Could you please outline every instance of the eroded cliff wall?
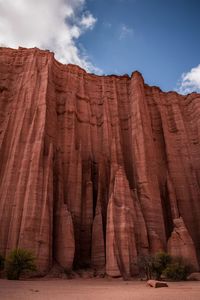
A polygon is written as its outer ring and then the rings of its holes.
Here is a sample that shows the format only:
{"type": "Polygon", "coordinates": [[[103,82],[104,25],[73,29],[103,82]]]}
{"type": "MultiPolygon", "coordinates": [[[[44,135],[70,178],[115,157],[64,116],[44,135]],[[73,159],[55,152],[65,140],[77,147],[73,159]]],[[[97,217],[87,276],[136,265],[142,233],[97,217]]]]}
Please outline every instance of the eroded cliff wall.
{"type": "Polygon", "coordinates": [[[164,249],[182,256],[191,261],[197,270],[200,259],[200,95],[195,93],[185,96],[173,92],[165,93],[156,87],[150,87],[145,84],[140,73],[135,72],[130,76],[98,76],[87,73],[75,65],[62,65],[55,60],[52,53],[35,49],[23,49],[15,50],[1,47],[0,52],[0,252],[6,255],[12,248],[19,247],[31,249],[37,257],[40,272],[48,272],[55,261],[67,269],[91,266],[97,268],[105,267],[108,275],[128,277],[137,273],[136,261],[138,256],[164,249]]]}

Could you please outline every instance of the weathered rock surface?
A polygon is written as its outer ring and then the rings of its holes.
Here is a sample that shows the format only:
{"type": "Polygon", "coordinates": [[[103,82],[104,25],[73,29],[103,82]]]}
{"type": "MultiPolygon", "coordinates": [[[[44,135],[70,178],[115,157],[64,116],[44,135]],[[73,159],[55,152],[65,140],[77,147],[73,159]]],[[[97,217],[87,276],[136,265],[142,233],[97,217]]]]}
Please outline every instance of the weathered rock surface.
{"type": "Polygon", "coordinates": [[[137,254],[136,239],[134,224],[136,218],[134,204],[134,198],[132,197],[128,182],[125,175],[124,171],[121,167],[115,172],[114,186],[109,200],[107,212],[106,249],[106,273],[112,277],[116,277],[122,275],[126,279],[137,273],[135,269],[136,265],[137,254]]]}
{"type": "Polygon", "coordinates": [[[37,257],[39,270],[46,274],[55,262],[69,271],[73,268],[105,268],[108,275],[128,278],[138,272],[136,265],[137,257],[160,250],[167,250],[167,245],[172,254],[177,247],[178,254],[188,257],[197,269],[200,258],[200,95],[195,93],[185,96],[180,95],[175,92],[164,93],[159,88],[146,85],[140,73],[135,72],[130,76],[98,76],[87,73],[75,65],[63,65],[56,61],[51,52],[34,49],[14,49],[0,48],[0,252],[5,256],[12,248],[21,247],[31,249],[37,257]],[[182,220],[180,228],[175,220],[182,220]]]}
{"type": "Polygon", "coordinates": [[[168,251],[172,256],[179,257],[183,258],[185,262],[190,263],[194,270],[198,270],[199,268],[198,261],[196,255],[195,247],[192,239],[188,232],[187,228],[186,228],[182,218],[177,218],[179,219],[174,219],[174,229],[168,241],[168,251]]]}

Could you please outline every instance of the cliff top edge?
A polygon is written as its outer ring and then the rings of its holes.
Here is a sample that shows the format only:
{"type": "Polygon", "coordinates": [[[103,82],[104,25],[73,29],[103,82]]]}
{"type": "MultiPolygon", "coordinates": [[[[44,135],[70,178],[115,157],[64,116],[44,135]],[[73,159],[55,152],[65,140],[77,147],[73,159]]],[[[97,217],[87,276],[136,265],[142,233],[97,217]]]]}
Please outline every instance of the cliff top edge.
{"type": "Polygon", "coordinates": [[[159,92],[168,93],[166,94],[174,93],[184,97],[187,97],[192,94],[198,94],[197,92],[193,92],[186,95],[182,95],[180,94],[176,91],[175,90],[171,91],[163,91],[160,87],[155,85],[151,86],[145,83],[142,73],[137,70],[133,71],[131,75],[127,74],[121,74],[123,75],[115,74],[104,74],[100,75],[86,71],[86,70],[78,65],[72,64],[71,63],[67,64],[62,63],[58,61],[55,57],[54,52],[51,51],[47,49],[43,50],[36,47],[28,48],[23,47],[19,46],[17,50],[17,48],[5,47],[0,47],[0,54],[7,54],[5,53],[13,54],[15,55],[20,53],[20,55],[27,55],[27,53],[31,54],[32,53],[36,53],[43,56],[47,56],[48,55],[53,61],[58,66],[62,68],[73,69],[77,70],[80,73],[86,74],[95,77],[99,78],[102,77],[112,77],[121,79],[123,78],[128,80],[134,78],[142,81],[144,85],[159,92]]]}

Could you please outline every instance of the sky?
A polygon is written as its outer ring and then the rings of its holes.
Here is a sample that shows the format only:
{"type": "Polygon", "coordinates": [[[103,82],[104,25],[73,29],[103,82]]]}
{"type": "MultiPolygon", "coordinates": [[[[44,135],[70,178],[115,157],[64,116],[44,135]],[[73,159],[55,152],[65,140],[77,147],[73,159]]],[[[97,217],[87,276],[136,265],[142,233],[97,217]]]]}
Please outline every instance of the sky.
{"type": "Polygon", "coordinates": [[[163,91],[175,90],[184,94],[194,91],[200,92],[200,0],[195,0],[0,0],[0,46],[5,46],[17,48],[18,46],[29,47],[38,47],[42,49],[48,49],[54,52],[56,59],[64,63],[76,63],[88,71],[97,74],[115,74],[122,75],[126,73],[130,75],[133,71],[137,70],[141,72],[147,84],[160,86],[163,91]]]}

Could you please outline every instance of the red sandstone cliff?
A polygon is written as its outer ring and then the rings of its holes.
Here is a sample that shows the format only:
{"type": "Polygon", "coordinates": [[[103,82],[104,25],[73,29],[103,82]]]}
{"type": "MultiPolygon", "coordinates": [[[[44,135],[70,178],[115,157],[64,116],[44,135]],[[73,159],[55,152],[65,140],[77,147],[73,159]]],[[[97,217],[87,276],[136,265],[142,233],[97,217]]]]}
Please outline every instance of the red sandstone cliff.
{"type": "Polygon", "coordinates": [[[98,76],[87,73],[75,65],[62,65],[55,60],[52,53],[35,49],[22,49],[16,50],[1,48],[0,53],[0,251],[4,255],[17,246],[31,249],[37,257],[40,272],[47,272],[55,261],[65,268],[92,266],[96,268],[105,267],[108,275],[115,276],[121,275],[128,277],[137,273],[136,261],[139,255],[156,252],[161,249],[189,258],[197,270],[200,260],[200,95],[195,93],[184,97],[174,92],[164,93],[159,88],[147,86],[138,72],[134,72],[131,77],[125,76],[98,76]]]}

